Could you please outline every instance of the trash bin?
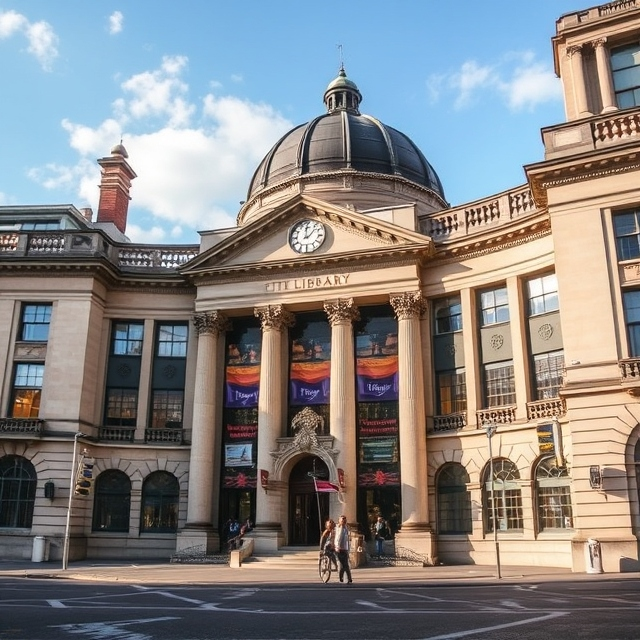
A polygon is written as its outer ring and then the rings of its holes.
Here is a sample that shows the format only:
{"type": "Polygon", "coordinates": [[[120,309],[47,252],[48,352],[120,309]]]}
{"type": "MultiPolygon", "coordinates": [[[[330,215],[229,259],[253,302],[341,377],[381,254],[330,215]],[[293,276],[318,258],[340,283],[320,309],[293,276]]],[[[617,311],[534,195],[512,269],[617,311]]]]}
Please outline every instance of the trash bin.
{"type": "Polygon", "coordinates": [[[43,536],[35,536],[33,541],[32,558],[32,562],[39,562],[48,561],[49,551],[49,541],[43,536]]]}
{"type": "Polygon", "coordinates": [[[598,574],[603,573],[601,549],[601,545],[598,540],[590,538],[587,541],[585,545],[585,550],[586,572],[590,574],[598,574]]]}

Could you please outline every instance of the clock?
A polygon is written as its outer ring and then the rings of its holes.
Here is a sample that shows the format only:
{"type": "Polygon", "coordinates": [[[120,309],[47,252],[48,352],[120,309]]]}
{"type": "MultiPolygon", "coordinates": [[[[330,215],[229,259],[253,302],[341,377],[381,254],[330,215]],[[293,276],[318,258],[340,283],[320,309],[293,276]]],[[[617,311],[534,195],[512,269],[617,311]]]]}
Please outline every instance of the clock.
{"type": "Polygon", "coordinates": [[[326,235],[325,227],[320,221],[314,220],[306,219],[298,222],[290,229],[289,240],[291,248],[296,252],[301,254],[310,253],[318,249],[324,242],[326,235]]]}

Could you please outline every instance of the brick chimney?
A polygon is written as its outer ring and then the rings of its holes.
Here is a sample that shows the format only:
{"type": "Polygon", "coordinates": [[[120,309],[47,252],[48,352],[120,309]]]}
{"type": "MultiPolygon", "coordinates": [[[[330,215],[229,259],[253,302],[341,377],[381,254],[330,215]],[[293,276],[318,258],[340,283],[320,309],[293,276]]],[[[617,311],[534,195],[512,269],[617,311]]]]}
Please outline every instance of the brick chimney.
{"type": "Polygon", "coordinates": [[[128,153],[121,143],[112,148],[110,156],[102,158],[97,161],[102,169],[100,188],[100,195],[96,223],[113,223],[120,232],[125,233],[130,197],[129,193],[132,180],[137,177],[127,161],[128,153]]]}

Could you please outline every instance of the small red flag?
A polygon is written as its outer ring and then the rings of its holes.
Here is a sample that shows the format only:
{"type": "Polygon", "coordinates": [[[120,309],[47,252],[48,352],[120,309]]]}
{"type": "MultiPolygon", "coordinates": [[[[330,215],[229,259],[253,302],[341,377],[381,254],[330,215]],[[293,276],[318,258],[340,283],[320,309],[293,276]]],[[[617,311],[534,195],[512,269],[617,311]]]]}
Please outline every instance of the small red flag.
{"type": "Polygon", "coordinates": [[[337,485],[325,480],[319,480],[314,478],[315,486],[317,492],[339,492],[339,488],[337,485]]]}

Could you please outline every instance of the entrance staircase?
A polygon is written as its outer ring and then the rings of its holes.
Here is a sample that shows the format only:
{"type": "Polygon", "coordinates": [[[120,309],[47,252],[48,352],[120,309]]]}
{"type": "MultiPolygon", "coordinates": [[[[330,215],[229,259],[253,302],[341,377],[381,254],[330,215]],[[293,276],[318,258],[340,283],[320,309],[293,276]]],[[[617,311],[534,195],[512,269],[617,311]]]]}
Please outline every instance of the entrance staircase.
{"type": "Polygon", "coordinates": [[[290,567],[300,566],[301,567],[317,567],[319,554],[319,549],[314,546],[286,546],[280,548],[277,552],[269,553],[254,554],[243,562],[246,563],[262,563],[269,566],[278,565],[282,565],[290,567]]]}

